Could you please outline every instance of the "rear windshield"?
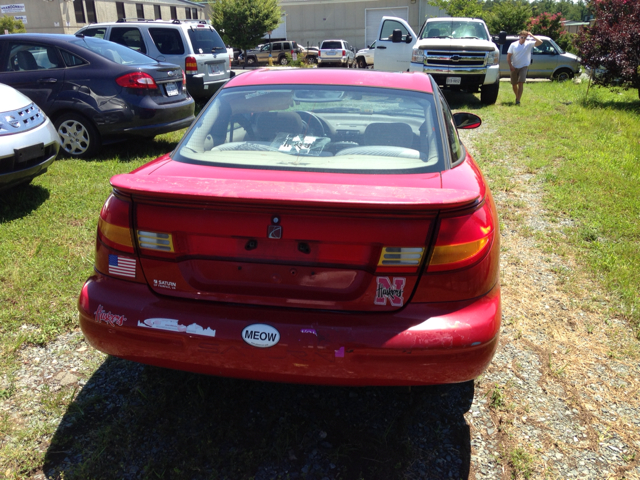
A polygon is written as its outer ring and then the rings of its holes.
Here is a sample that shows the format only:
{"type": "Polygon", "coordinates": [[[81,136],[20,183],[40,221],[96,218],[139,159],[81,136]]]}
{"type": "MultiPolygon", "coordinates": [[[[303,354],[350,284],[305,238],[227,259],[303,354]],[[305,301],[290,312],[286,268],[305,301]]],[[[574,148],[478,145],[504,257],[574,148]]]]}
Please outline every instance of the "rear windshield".
{"type": "Polygon", "coordinates": [[[197,27],[193,26],[187,31],[195,53],[213,53],[211,52],[222,50],[226,51],[226,46],[218,33],[211,27],[197,27]]]}
{"type": "Polygon", "coordinates": [[[103,57],[120,64],[125,65],[139,65],[158,64],[156,60],[122,45],[112,42],[92,37],[85,37],[69,41],[73,44],[91,51],[103,57]]]}
{"type": "Polygon", "coordinates": [[[337,41],[326,41],[322,43],[321,49],[342,49],[343,47],[341,42],[337,41]]]}
{"type": "Polygon", "coordinates": [[[220,92],[209,105],[175,151],[172,158],[180,162],[240,168],[357,173],[416,173],[441,171],[444,165],[439,131],[432,94],[387,88],[304,85],[289,86],[285,85],[262,86],[227,88],[220,92]]]}
{"type": "Polygon", "coordinates": [[[488,35],[483,23],[476,21],[449,21],[444,20],[429,22],[425,25],[421,38],[438,38],[461,39],[474,39],[489,40],[488,35]]]}

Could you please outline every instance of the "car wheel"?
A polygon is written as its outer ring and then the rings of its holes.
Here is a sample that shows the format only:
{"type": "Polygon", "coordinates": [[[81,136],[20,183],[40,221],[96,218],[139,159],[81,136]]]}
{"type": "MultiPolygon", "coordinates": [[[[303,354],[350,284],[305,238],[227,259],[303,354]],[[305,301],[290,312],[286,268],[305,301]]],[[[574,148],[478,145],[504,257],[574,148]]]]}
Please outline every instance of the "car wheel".
{"type": "Polygon", "coordinates": [[[481,88],[481,102],[485,105],[490,105],[495,104],[498,96],[499,90],[499,81],[494,84],[490,85],[483,85],[481,88]]]}
{"type": "Polygon", "coordinates": [[[100,145],[100,137],[98,131],[88,119],[78,114],[69,113],[62,115],[55,120],[54,124],[61,140],[62,149],[70,156],[78,158],[88,158],[94,155],[97,151],[100,145]]]}
{"type": "Polygon", "coordinates": [[[255,57],[248,57],[246,61],[247,65],[255,65],[253,64],[257,63],[255,57]]]}
{"type": "Polygon", "coordinates": [[[574,77],[573,72],[570,71],[565,69],[562,69],[555,73],[554,78],[556,81],[561,82],[568,80],[574,77]]]}
{"type": "Polygon", "coordinates": [[[284,66],[288,64],[288,60],[287,60],[286,56],[282,56],[279,60],[279,64],[284,66]]]}
{"type": "Polygon", "coordinates": [[[358,57],[358,67],[363,69],[367,68],[367,66],[366,62],[364,58],[360,57],[359,59],[358,57]]]}

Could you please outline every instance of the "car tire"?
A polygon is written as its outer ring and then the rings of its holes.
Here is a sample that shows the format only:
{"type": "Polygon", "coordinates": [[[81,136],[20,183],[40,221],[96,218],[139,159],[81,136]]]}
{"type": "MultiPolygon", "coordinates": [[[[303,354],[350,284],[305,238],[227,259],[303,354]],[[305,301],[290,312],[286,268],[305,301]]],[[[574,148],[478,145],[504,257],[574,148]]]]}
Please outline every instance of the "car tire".
{"type": "Polygon", "coordinates": [[[359,68],[366,69],[367,67],[367,65],[365,60],[363,57],[359,57],[357,62],[359,68]]]}
{"type": "Polygon", "coordinates": [[[247,57],[246,63],[251,66],[257,63],[257,61],[255,57],[247,57]]]}
{"type": "Polygon", "coordinates": [[[101,144],[100,136],[94,125],[85,117],[79,114],[73,113],[66,113],[55,119],[54,123],[56,130],[60,136],[62,149],[68,155],[75,158],[89,158],[96,154],[101,144]]]}
{"type": "Polygon", "coordinates": [[[288,60],[286,56],[283,56],[279,58],[278,63],[283,66],[286,66],[288,64],[288,60]]]}
{"type": "Polygon", "coordinates": [[[565,69],[561,69],[554,74],[553,79],[559,82],[561,82],[572,79],[574,75],[570,70],[565,69]]]}
{"type": "Polygon", "coordinates": [[[490,85],[483,85],[481,88],[481,103],[485,105],[491,105],[495,104],[498,97],[500,81],[490,85]]]}

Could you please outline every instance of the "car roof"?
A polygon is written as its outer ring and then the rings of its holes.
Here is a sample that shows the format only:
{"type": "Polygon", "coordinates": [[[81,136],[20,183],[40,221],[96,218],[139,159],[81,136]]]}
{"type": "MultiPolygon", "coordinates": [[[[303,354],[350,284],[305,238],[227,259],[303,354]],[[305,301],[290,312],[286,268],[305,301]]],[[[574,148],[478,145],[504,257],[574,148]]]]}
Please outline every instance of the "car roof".
{"type": "Polygon", "coordinates": [[[484,23],[484,22],[481,18],[463,17],[434,17],[436,18],[431,18],[427,19],[427,22],[440,21],[473,21],[480,22],[484,23]]]}
{"type": "Polygon", "coordinates": [[[136,20],[124,21],[104,22],[92,23],[82,28],[87,28],[99,26],[114,26],[137,25],[147,25],[152,26],[156,25],[171,26],[178,28],[185,25],[202,24],[211,26],[204,20],[154,20],[148,19],[150,20],[136,20]]]}
{"type": "Polygon", "coordinates": [[[244,86],[297,84],[308,85],[330,85],[361,86],[400,89],[433,93],[433,91],[429,77],[421,72],[388,72],[369,70],[330,69],[305,69],[283,70],[271,70],[264,68],[237,75],[222,88],[228,88],[244,86]]]}
{"type": "Polygon", "coordinates": [[[6,35],[0,36],[0,38],[6,41],[16,40],[18,39],[22,41],[46,41],[51,43],[64,44],[68,43],[70,41],[78,38],[77,36],[69,34],[36,33],[15,33],[17,34],[6,35]]]}

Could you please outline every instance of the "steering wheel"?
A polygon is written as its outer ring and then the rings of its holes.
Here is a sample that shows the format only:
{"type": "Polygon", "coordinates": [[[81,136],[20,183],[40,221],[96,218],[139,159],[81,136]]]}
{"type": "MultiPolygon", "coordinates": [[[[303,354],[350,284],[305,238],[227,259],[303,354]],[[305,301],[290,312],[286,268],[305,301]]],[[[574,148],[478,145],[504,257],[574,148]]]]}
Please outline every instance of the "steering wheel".
{"type": "Polygon", "coordinates": [[[316,136],[324,137],[328,136],[325,131],[324,125],[321,119],[314,114],[310,112],[300,112],[302,118],[305,113],[308,117],[306,119],[302,119],[305,134],[310,134],[316,136]]]}

